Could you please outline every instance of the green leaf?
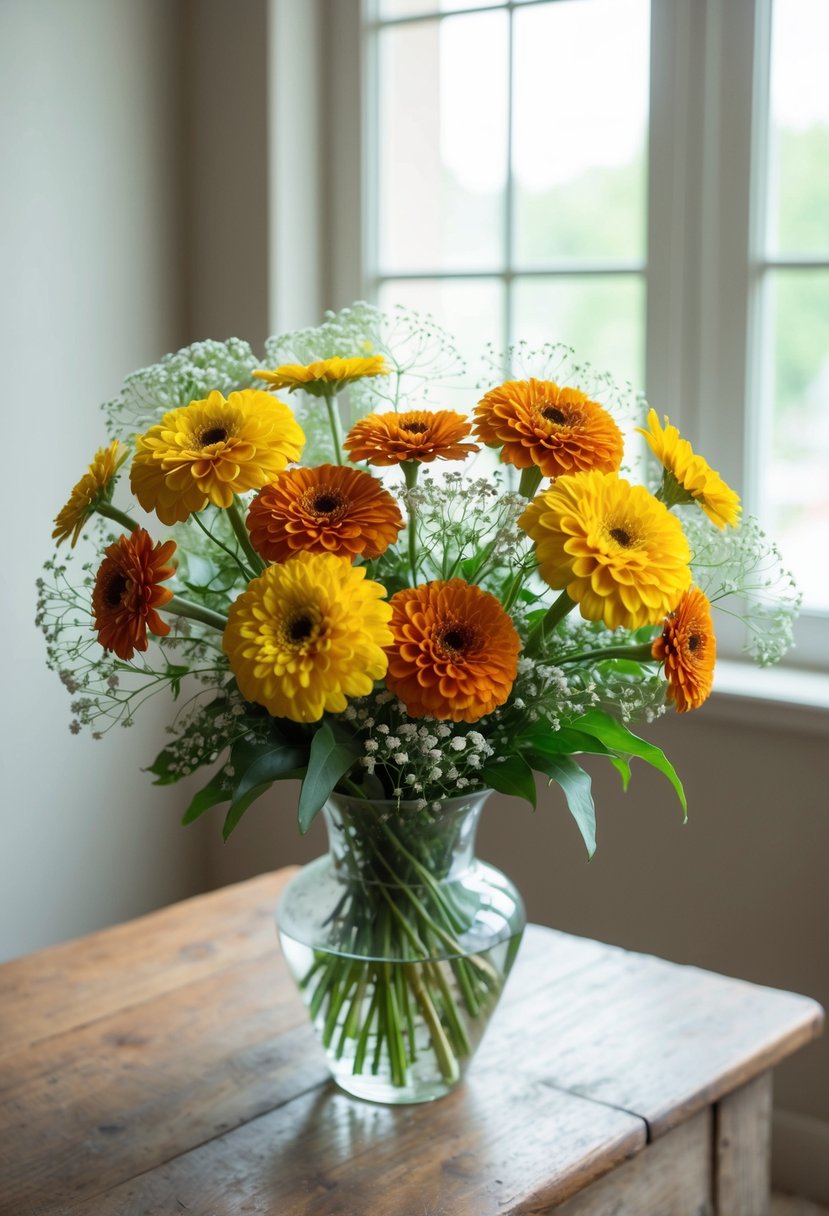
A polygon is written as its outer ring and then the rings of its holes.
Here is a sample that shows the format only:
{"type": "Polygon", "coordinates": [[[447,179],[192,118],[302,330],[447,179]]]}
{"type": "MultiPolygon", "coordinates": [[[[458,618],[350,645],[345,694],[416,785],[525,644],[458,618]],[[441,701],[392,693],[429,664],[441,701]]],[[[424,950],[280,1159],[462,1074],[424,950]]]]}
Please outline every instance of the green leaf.
{"type": "Polygon", "coordinates": [[[182,824],[186,825],[196,820],[206,811],[215,805],[229,800],[231,793],[228,779],[225,775],[223,766],[200,791],[195,794],[181,820],[182,824]]]}
{"type": "Polygon", "coordinates": [[[536,810],[536,791],[533,770],[524,758],[517,752],[506,757],[502,763],[485,765],[480,771],[479,776],[487,785],[501,793],[525,799],[536,810]]]}
{"type": "Polygon", "coordinates": [[[234,800],[227,813],[223,826],[223,839],[226,841],[250,805],[271,787],[272,782],[265,782],[248,790],[245,796],[234,800]]]}
{"type": "Polygon", "coordinates": [[[522,749],[529,747],[546,755],[554,756],[584,753],[605,755],[609,750],[602,742],[591,735],[568,726],[555,731],[550,728],[545,729],[537,725],[533,730],[520,737],[517,745],[522,749]]]}
{"type": "Polygon", "coordinates": [[[328,722],[323,721],[312,738],[306,773],[301,787],[298,811],[300,831],[304,834],[338,782],[352,766],[358,755],[354,741],[345,736],[337,737],[328,722]]]}
{"type": "Polygon", "coordinates": [[[628,757],[608,752],[608,758],[613,766],[620,774],[622,782],[623,791],[627,792],[631,776],[631,771],[628,757]]]}
{"type": "Polygon", "coordinates": [[[591,710],[576,721],[574,725],[579,731],[589,734],[598,739],[611,751],[622,755],[639,757],[665,775],[672,785],[681,804],[685,816],[687,819],[687,802],[683,787],[674,768],[661,749],[635,735],[622,724],[602,710],[591,710]]]}
{"type": "Polygon", "coordinates": [[[528,756],[529,762],[562,788],[570,811],[579,829],[587,849],[588,857],[592,857],[596,849],[596,831],[595,808],[591,791],[591,779],[588,773],[569,757],[563,755],[555,757],[538,752],[529,752],[528,756]]]}

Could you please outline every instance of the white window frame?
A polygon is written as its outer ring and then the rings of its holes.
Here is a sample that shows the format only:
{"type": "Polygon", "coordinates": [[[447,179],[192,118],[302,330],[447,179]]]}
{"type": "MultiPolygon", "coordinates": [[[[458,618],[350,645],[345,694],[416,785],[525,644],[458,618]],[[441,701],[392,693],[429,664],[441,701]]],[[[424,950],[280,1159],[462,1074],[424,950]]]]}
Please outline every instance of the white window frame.
{"type": "MultiPolygon", "coordinates": [[[[764,268],[782,263],[762,258],[768,64],[771,0],[652,0],[647,261],[644,268],[646,287],[646,393],[657,411],[669,413],[700,451],[709,454],[728,482],[742,488],[745,509],[753,513],[759,497],[755,476],[763,410],[749,410],[748,403],[760,401],[761,355],[760,282],[764,268]]],[[[325,43],[324,60],[329,65],[322,156],[328,168],[329,200],[323,298],[330,307],[341,307],[358,298],[371,298],[378,281],[374,260],[377,215],[371,182],[377,178],[372,160],[375,69],[372,0],[321,0],[325,43]]],[[[797,644],[785,666],[829,670],[829,614],[805,612],[797,623],[797,644]]],[[[721,655],[739,658],[740,634],[721,621],[718,627],[721,655]]],[[[788,700],[793,686],[789,678],[780,699],[788,700]]],[[[829,676],[824,703],[829,707],[829,676]]],[[[740,681],[731,671],[730,686],[740,681]]]]}

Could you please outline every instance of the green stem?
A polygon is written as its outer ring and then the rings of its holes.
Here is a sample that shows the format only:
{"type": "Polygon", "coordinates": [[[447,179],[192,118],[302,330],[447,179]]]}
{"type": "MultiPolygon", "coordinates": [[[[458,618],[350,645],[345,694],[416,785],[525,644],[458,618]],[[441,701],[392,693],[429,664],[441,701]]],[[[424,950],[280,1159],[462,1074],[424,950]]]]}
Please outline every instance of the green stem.
{"type": "Polygon", "coordinates": [[[262,573],[266,564],[253,547],[240,508],[239,500],[235,497],[227,510],[227,514],[236,537],[255,575],[262,573]]]}
{"type": "Polygon", "coordinates": [[[522,470],[519,485],[519,492],[524,498],[533,499],[542,479],[542,473],[540,468],[536,465],[532,465],[522,470]]]}
{"type": "Polygon", "coordinates": [[[337,464],[341,465],[345,463],[342,454],[342,436],[341,423],[336,401],[336,393],[328,392],[324,394],[335,455],[337,464]]]}
{"type": "MultiPolygon", "coordinates": [[[[409,502],[408,507],[409,518],[408,525],[408,555],[413,587],[417,585],[417,544],[416,511],[413,503],[409,502]]],[[[401,462],[401,467],[403,471],[407,489],[414,489],[416,485],[419,471],[419,462],[411,460],[401,462]]]]}
{"type": "Polygon", "coordinates": [[[531,630],[524,651],[526,657],[535,657],[543,645],[546,637],[559,622],[571,611],[576,604],[564,590],[554,602],[545,615],[531,630]]]}
{"type": "Polygon", "coordinates": [[[593,650],[571,654],[556,659],[556,666],[565,663],[619,658],[642,662],[660,662],[652,655],[652,643],[644,643],[639,645],[625,646],[610,646],[593,650]]]}
{"type": "Polygon", "coordinates": [[[174,596],[172,600],[163,606],[163,612],[194,620],[223,632],[227,624],[227,618],[215,611],[203,606],[195,604],[178,596],[174,596]]]}
{"type": "Polygon", "coordinates": [[[195,512],[190,517],[209,539],[221,549],[236,563],[245,579],[249,581],[251,577],[251,573],[240,560],[237,554],[212,533],[200,519],[199,513],[195,512]]]}
{"type": "Polygon", "coordinates": [[[131,532],[141,525],[125,512],[114,506],[111,503],[102,501],[96,505],[94,509],[98,514],[121,524],[131,532]]]}

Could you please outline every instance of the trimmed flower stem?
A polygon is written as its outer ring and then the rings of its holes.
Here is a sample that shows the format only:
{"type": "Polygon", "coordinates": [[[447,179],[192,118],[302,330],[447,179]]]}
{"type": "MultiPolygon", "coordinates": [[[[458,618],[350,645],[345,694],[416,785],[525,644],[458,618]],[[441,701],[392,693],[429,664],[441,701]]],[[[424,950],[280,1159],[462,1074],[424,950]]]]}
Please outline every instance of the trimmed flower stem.
{"type": "Polygon", "coordinates": [[[340,417],[337,407],[336,392],[330,391],[323,394],[326,405],[336,460],[337,464],[341,465],[345,463],[342,453],[342,433],[340,417]]]}
{"type": "Polygon", "coordinates": [[[94,510],[103,517],[107,518],[119,523],[131,532],[141,525],[125,512],[114,506],[108,502],[100,502],[95,506],[94,510]]]}
{"type": "Polygon", "coordinates": [[[242,515],[238,499],[234,498],[230,506],[226,508],[228,517],[239,544],[245,555],[255,575],[262,573],[266,564],[253,547],[242,515]]]}
{"type": "Polygon", "coordinates": [[[462,1061],[471,1054],[477,1035],[476,1020],[489,1013],[503,987],[503,974],[486,957],[466,953],[458,937],[466,922],[456,894],[432,875],[428,853],[418,858],[419,842],[382,822],[378,836],[345,827],[346,858],[342,862],[350,876],[334,917],[346,930],[347,947],[341,954],[317,950],[300,984],[311,1015],[320,1030],[322,1042],[335,1059],[350,1061],[352,1076],[382,1074],[393,1088],[404,1089],[410,1082],[409,1069],[430,1054],[440,1078],[450,1087],[459,1079],[462,1061]]]}
{"type": "Polygon", "coordinates": [[[167,613],[194,620],[223,632],[227,624],[227,618],[209,608],[195,604],[178,596],[174,596],[172,600],[162,606],[162,610],[167,613]]]}
{"type": "Polygon", "coordinates": [[[565,589],[550,607],[545,615],[531,630],[523,652],[526,657],[533,657],[537,656],[544,643],[547,634],[576,606],[565,589]]]}

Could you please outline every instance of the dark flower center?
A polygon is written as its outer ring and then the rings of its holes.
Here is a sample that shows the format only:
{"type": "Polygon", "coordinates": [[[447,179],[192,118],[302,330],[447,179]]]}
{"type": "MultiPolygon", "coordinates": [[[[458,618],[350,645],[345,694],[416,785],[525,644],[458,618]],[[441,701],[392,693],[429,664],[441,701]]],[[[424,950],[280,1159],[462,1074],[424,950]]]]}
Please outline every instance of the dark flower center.
{"type": "Polygon", "coordinates": [[[200,446],[204,447],[227,440],[228,436],[227,430],[219,426],[208,428],[200,435],[200,446]]]}
{"type": "Polygon", "coordinates": [[[699,647],[701,643],[701,638],[697,635],[693,634],[689,637],[687,645],[690,652],[695,652],[699,647]]]}
{"type": "Polygon", "coordinates": [[[313,499],[313,509],[315,513],[322,514],[330,514],[334,512],[343,505],[340,497],[332,493],[321,492],[313,499]]]}
{"type": "Polygon", "coordinates": [[[566,417],[562,410],[550,404],[546,404],[540,411],[542,417],[546,420],[560,425],[566,422],[566,417]]]}
{"type": "Polygon", "coordinates": [[[116,607],[121,603],[123,596],[129,585],[129,581],[125,575],[120,572],[115,572],[107,583],[104,596],[107,605],[111,607],[116,607]]]}
{"type": "Polygon", "coordinates": [[[400,429],[415,434],[423,434],[428,430],[428,426],[424,422],[415,420],[408,420],[400,423],[400,429]]]}
{"type": "Polygon", "coordinates": [[[441,649],[452,655],[458,655],[468,650],[474,639],[473,631],[462,624],[456,623],[450,623],[437,635],[437,641],[441,649]]]}
{"type": "Polygon", "coordinates": [[[610,529],[610,536],[621,546],[625,548],[630,547],[632,543],[632,538],[626,530],[620,527],[610,529]]]}
{"type": "Polygon", "coordinates": [[[305,640],[311,635],[313,628],[313,623],[309,617],[305,616],[301,616],[294,619],[290,624],[288,628],[288,634],[291,641],[296,642],[300,642],[305,640]]]}

